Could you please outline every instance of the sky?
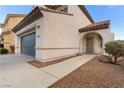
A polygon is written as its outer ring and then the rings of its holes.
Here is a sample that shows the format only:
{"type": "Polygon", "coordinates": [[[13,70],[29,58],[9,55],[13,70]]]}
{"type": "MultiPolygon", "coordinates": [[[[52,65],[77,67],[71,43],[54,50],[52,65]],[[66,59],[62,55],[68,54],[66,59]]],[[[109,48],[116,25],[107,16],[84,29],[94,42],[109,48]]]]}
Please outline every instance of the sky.
{"type": "MultiPolygon", "coordinates": [[[[15,5],[17,6],[13,5],[0,5],[0,23],[3,23],[5,19],[7,14],[28,14],[31,10],[32,6],[30,5],[15,5]]],[[[0,31],[1,33],[1,28],[0,31]]]]}
{"type": "Polygon", "coordinates": [[[122,40],[123,39],[124,41],[124,6],[103,6],[99,5],[98,7],[98,5],[96,6],[92,5],[94,6],[88,5],[90,6],[87,5],[86,7],[88,11],[94,20],[96,22],[104,20],[108,20],[108,18],[111,22],[111,23],[110,27],[112,32],[114,32],[115,36],[115,39],[118,40],[118,39],[122,40]]]}
{"type": "Polygon", "coordinates": [[[5,19],[7,14],[28,14],[31,10],[32,6],[28,5],[0,5],[0,23],[3,23],[5,19]]]}
{"type": "MultiPolygon", "coordinates": [[[[86,7],[88,11],[94,20],[96,22],[106,20],[111,20],[111,25],[110,25],[112,33],[113,31],[115,35],[115,39],[123,39],[124,41],[124,6],[104,6],[98,5],[100,6],[96,5],[98,6],[90,5],[86,5],[86,7]]],[[[0,23],[3,23],[7,14],[28,14],[31,10],[32,6],[28,5],[26,6],[27,5],[18,6],[20,5],[14,6],[8,6],[0,5],[0,23]]]]}

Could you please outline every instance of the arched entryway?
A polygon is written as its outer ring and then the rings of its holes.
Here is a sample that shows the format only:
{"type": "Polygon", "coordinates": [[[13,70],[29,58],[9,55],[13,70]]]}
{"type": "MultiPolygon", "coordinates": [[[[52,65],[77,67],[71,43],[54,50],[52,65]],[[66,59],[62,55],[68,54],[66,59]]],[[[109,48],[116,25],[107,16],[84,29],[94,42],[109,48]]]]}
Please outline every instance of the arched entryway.
{"type": "Polygon", "coordinates": [[[103,41],[101,35],[97,33],[93,32],[89,33],[88,33],[83,36],[82,41],[82,51],[83,53],[94,54],[98,54],[102,52],[103,45],[103,41]]]}

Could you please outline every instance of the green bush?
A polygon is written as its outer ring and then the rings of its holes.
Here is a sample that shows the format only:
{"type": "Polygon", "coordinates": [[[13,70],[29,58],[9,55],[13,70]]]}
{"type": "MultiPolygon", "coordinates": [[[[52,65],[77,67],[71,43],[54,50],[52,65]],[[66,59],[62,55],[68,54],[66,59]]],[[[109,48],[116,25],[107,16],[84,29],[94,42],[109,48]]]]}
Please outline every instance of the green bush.
{"type": "Polygon", "coordinates": [[[7,54],[8,53],[8,49],[2,48],[0,50],[0,54],[7,54]]]}
{"type": "Polygon", "coordinates": [[[13,54],[15,51],[15,46],[13,45],[11,45],[10,48],[13,54]]]}
{"type": "Polygon", "coordinates": [[[116,63],[117,63],[118,58],[122,56],[124,56],[124,41],[122,40],[116,40],[118,41],[107,42],[109,43],[105,44],[105,49],[106,53],[110,54],[109,55],[109,62],[116,63]],[[113,60],[114,58],[114,62],[113,60]]]}

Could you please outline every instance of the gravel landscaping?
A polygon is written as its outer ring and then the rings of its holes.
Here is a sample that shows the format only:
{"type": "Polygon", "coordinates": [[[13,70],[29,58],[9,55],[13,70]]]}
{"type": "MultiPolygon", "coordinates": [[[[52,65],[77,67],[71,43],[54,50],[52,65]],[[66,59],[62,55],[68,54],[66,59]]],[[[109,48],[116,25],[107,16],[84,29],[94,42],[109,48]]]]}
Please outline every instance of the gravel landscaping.
{"type": "Polygon", "coordinates": [[[124,60],[118,63],[118,65],[108,63],[104,63],[99,61],[99,57],[95,57],[95,58],[91,60],[74,71],[68,75],[58,81],[50,86],[50,88],[123,88],[124,86],[124,60]]]}

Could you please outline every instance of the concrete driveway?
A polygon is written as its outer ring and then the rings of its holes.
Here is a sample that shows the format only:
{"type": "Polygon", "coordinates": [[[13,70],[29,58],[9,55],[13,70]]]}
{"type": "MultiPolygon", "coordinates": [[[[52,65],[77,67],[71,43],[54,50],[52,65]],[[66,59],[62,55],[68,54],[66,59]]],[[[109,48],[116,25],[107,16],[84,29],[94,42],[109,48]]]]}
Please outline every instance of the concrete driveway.
{"type": "Polygon", "coordinates": [[[48,85],[53,83],[57,81],[57,80],[59,80],[54,77],[43,71],[32,66],[27,63],[26,62],[33,59],[32,57],[24,55],[19,55],[13,54],[11,55],[0,55],[0,87],[23,87],[21,88],[26,87],[47,87],[48,85]]]}
{"type": "Polygon", "coordinates": [[[9,55],[0,55],[0,87],[13,87],[13,88],[17,87],[22,88],[30,88],[49,87],[49,86],[57,81],[70,73],[79,67],[83,64],[84,64],[88,61],[94,57],[96,56],[94,55],[89,55],[85,54],[81,56],[69,59],[59,63],[44,67],[39,69],[27,63],[26,62],[35,58],[29,56],[17,54],[11,54],[9,55]]]}

